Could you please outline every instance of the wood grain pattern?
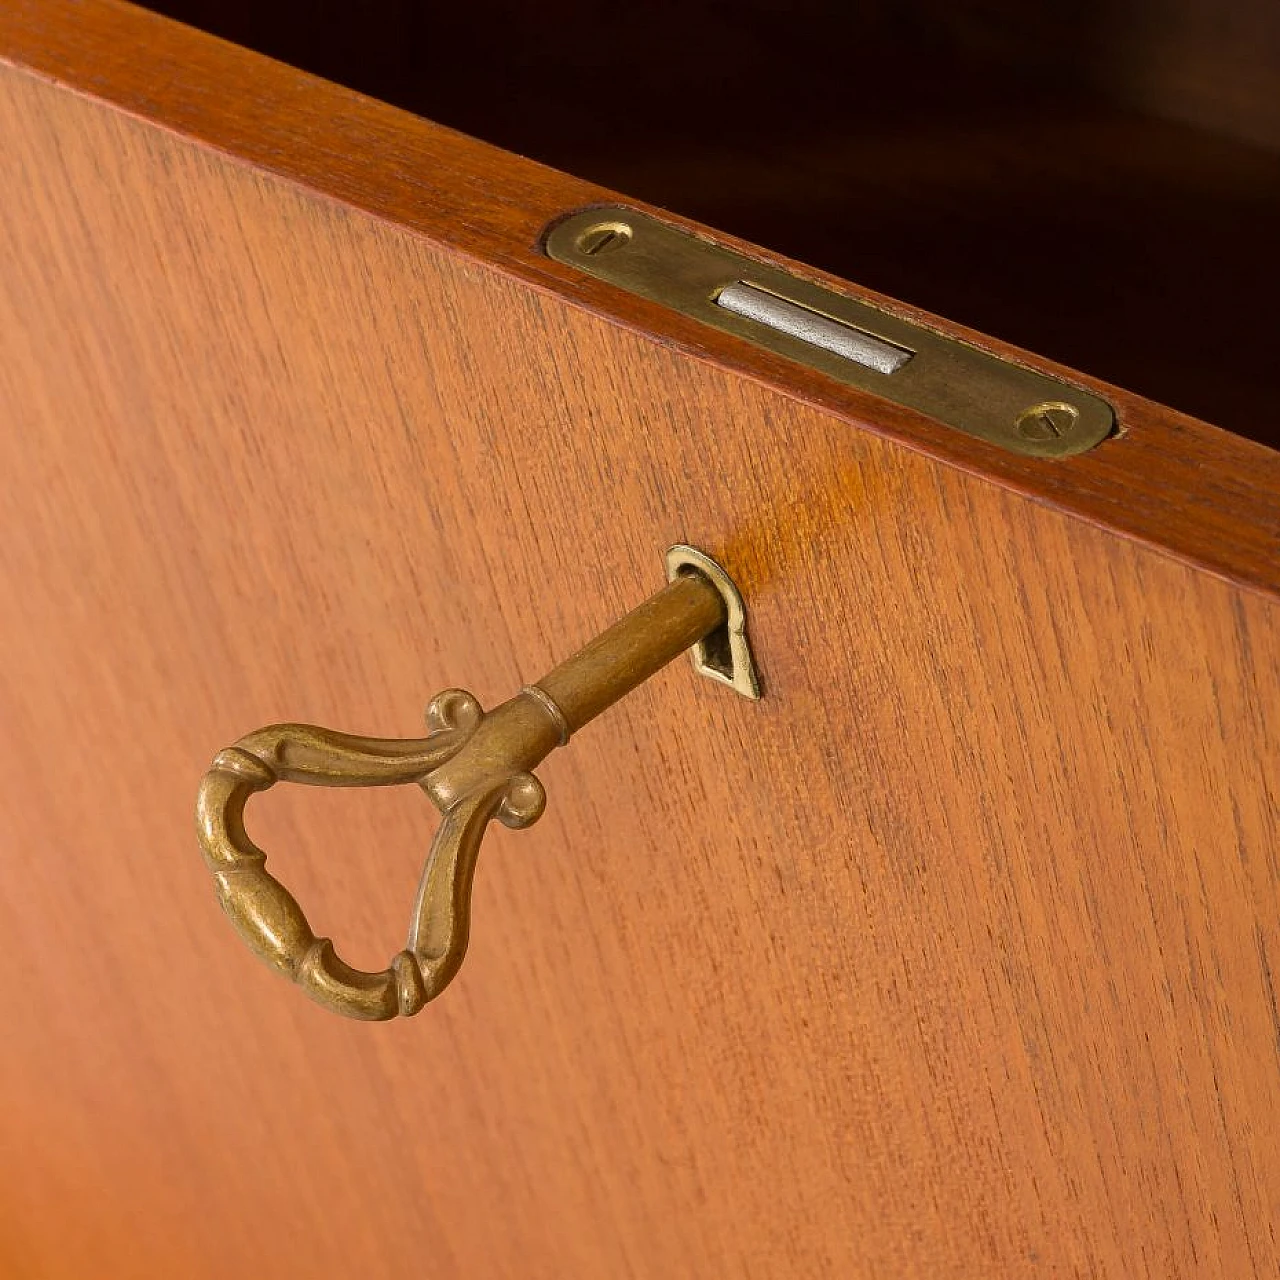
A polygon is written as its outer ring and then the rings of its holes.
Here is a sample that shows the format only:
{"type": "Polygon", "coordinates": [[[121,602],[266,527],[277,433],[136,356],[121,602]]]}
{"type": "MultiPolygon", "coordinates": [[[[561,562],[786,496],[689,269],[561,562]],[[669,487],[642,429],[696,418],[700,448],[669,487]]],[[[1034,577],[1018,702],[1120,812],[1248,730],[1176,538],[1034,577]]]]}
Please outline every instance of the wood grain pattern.
{"type": "MultiPolygon", "coordinates": [[[[942,320],[889,301],[901,313],[1058,374],[1111,398],[1127,434],[1104,448],[1049,468],[964,437],[921,416],[745,348],[744,344],[552,263],[538,251],[539,236],[550,218],[616,194],[554,172],[112,0],[19,0],[0,9],[0,59],[145,118],[341,203],[352,205],[557,297],[564,298],[698,358],[707,358],[872,431],[1144,542],[1241,583],[1280,591],[1280,455],[942,320]]],[[[796,270],[874,301],[878,296],[794,263],[796,270]]],[[[759,250],[722,236],[741,251],[760,255],[759,250]]]]}
{"type": "MultiPolygon", "coordinates": [[[[1280,959],[1280,611],[1263,534],[1273,455],[1121,396],[1129,437],[1090,458],[1037,474],[901,414],[856,427],[872,407],[701,336],[542,264],[520,236],[575,185],[280,71],[239,104],[250,165],[17,70],[0,73],[0,492],[4,662],[0,667],[0,923],[8,968],[0,999],[0,1268],[17,1277],[439,1276],[1274,1276],[1279,1262],[1280,1031],[1274,986],[1280,959]],[[326,1016],[245,953],[218,912],[190,832],[193,790],[212,751],[254,724],[294,715],[362,732],[414,734],[426,696],[455,681],[496,702],[661,583],[661,549],[680,539],[717,553],[745,590],[767,698],[753,706],[670,668],[544,766],[550,811],[533,831],[495,834],[481,861],[471,953],[461,979],[421,1019],[372,1028],[326,1016]],[[351,109],[343,136],[299,133],[290,95],[351,109]],[[380,128],[379,192],[336,155],[380,128]]],[[[355,962],[376,963],[400,937],[432,817],[412,795],[294,791],[249,812],[254,835],[355,962]]],[[[187,76],[238,68],[226,50],[193,38],[187,76]]],[[[169,124],[182,101],[215,133],[225,105],[169,92],[169,124]]],[[[98,90],[118,97],[120,65],[104,55],[98,90]]],[[[162,65],[176,37],[145,19],[162,65]]],[[[74,36],[54,32],[47,64],[74,36]]]]}

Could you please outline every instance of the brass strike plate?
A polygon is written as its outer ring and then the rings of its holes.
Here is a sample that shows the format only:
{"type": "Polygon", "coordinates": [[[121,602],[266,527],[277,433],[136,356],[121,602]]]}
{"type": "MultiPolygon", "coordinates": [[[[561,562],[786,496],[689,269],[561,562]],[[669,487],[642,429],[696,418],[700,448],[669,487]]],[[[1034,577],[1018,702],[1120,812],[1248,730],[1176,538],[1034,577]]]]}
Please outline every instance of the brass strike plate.
{"type": "Polygon", "coordinates": [[[552,258],[805,365],[842,382],[916,410],[951,427],[1024,456],[1064,458],[1093,448],[1112,433],[1114,409],[1099,397],[848,296],[764,264],[633,210],[596,206],[555,223],[544,236],[545,252],[552,258]]]}

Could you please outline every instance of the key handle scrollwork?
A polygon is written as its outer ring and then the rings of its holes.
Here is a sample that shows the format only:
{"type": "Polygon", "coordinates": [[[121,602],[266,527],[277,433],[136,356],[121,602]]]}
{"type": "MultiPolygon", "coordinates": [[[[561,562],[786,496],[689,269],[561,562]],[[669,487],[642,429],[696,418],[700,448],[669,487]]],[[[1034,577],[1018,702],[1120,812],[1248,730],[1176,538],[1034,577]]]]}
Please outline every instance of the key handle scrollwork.
{"type": "Polygon", "coordinates": [[[198,841],[222,906],[250,950],[328,1009],[359,1020],[382,1020],[415,1014],[455,977],[465,955],[470,931],[472,888],[479,848],[491,820],[518,830],[538,821],[547,797],[533,769],[594,717],[686,650],[694,650],[695,668],[753,698],[759,695],[740,596],[722,569],[702,553],[682,545],[668,552],[669,585],[548,675],[488,713],[466,690],[448,689],[431,700],[425,738],[400,740],[359,737],[305,724],[278,724],[252,732],[218,753],[199,787],[196,812],[198,841]],[[280,782],[332,787],[419,785],[443,815],[420,878],[407,943],[381,972],[360,971],[341,959],[329,938],[315,936],[297,899],[266,869],[266,855],[248,836],[243,815],[248,799],[280,782]]]}

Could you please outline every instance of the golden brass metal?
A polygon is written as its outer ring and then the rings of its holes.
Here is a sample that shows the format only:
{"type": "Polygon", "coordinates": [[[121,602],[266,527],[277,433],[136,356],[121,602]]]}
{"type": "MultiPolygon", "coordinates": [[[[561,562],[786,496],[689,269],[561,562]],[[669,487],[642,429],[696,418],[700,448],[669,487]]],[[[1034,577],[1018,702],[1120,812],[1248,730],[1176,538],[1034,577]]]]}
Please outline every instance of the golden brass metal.
{"type": "Polygon", "coordinates": [[[1047,459],[1071,456],[1095,447],[1113,431],[1113,407],[1094,394],[1022,366],[893,313],[756,260],[641,213],[621,207],[595,207],[559,220],[544,234],[544,250],[552,258],[816,370],[839,381],[916,410],[944,424],[1014,452],[1047,459]],[[810,313],[815,319],[899,348],[911,357],[893,372],[882,372],[800,336],[718,305],[719,294],[738,283],[810,313]],[[1043,419],[1046,404],[1056,410],[1043,419]]]}
{"type": "Polygon", "coordinates": [[[677,544],[666,552],[667,580],[674,582],[682,575],[690,572],[704,575],[718,588],[726,606],[725,622],[694,643],[690,651],[694,670],[700,675],[726,685],[749,699],[760,699],[760,686],[746,634],[745,606],[735,585],[721,567],[701,550],[685,544],[677,544]]]}
{"type": "MultiPolygon", "coordinates": [[[[350,1017],[374,1021],[415,1014],[456,976],[468,944],[472,885],[479,847],[488,823],[494,818],[510,828],[528,827],[542,814],[547,796],[531,770],[579,729],[683,652],[716,632],[733,630],[739,663],[751,671],[739,594],[718,565],[690,547],[669,552],[670,583],[552,672],[487,714],[469,692],[449,688],[427,706],[427,737],[408,741],[357,737],[310,725],[282,724],[254,731],[217,755],[200,785],[196,810],[198,840],[223,907],[249,948],[325,1007],[350,1017]],[[419,785],[444,815],[422,873],[406,945],[380,973],[357,970],[340,959],[328,938],[315,937],[298,902],[265,868],[265,855],[245,833],[244,810],[248,798],[280,781],[323,786],[419,785]]],[[[750,689],[719,672],[707,672],[752,697],[759,695],[751,675],[750,689]]]]}

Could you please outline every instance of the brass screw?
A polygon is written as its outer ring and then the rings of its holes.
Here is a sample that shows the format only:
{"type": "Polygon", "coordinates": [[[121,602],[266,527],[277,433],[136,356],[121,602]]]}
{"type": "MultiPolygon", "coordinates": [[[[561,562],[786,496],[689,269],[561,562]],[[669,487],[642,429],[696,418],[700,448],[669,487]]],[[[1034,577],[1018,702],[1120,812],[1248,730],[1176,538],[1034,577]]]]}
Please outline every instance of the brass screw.
{"type": "Polygon", "coordinates": [[[593,225],[579,235],[576,244],[577,250],[585,256],[597,256],[614,251],[626,245],[632,239],[632,230],[627,224],[614,221],[593,225]]]}
{"type": "Polygon", "coordinates": [[[1021,436],[1029,441],[1044,442],[1061,439],[1071,431],[1079,417],[1079,410],[1066,402],[1044,402],[1028,408],[1019,415],[1016,422],[1016,429],[1021,436]]]}

